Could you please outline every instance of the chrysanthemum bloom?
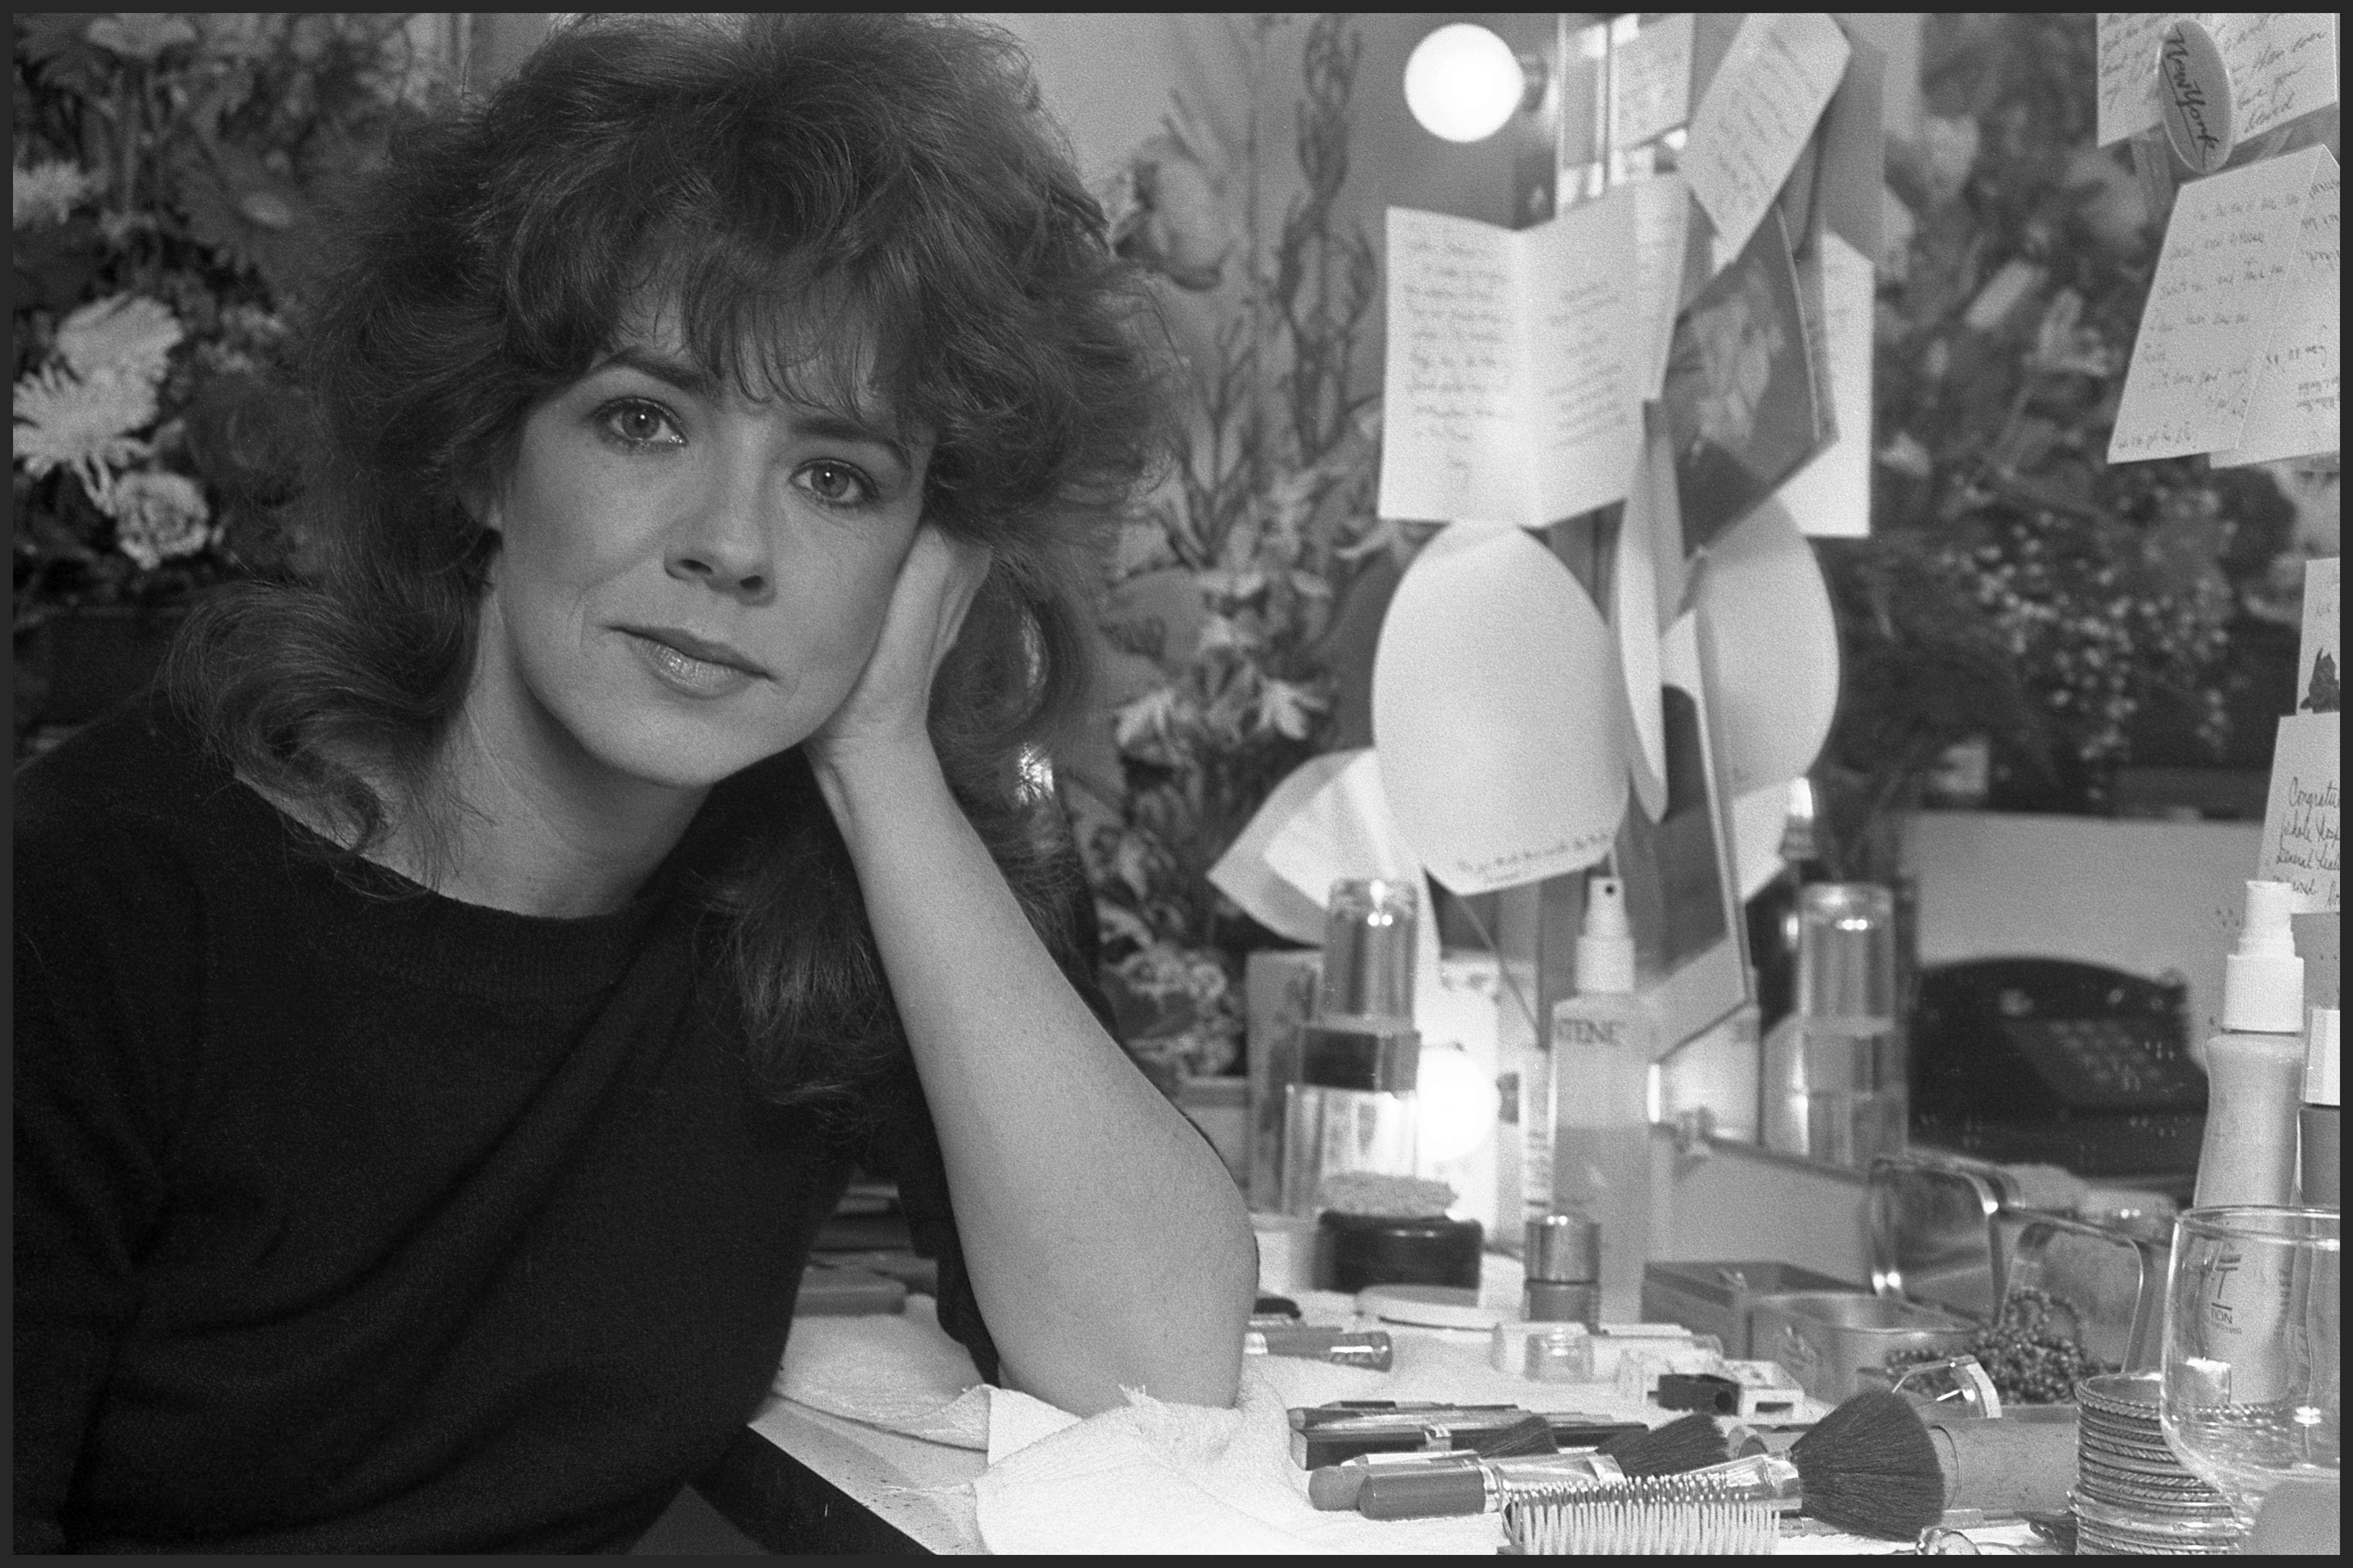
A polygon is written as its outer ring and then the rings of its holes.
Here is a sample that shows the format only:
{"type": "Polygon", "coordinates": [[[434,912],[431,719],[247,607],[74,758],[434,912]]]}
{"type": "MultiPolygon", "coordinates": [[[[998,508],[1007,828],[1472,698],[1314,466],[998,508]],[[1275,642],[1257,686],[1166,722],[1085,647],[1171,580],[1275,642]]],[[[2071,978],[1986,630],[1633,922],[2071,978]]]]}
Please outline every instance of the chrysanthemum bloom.
{"type": "Polygon", "coordinates": [[[200,489],[192,479],[173,472],[144,470],[125,474],[117,479],[99,504],[115,519],[117,546],[144,570],[153,570],[164,560],[195,553],[210,542],[210,510],[200,489]]]}
{"type": "Polygon", "coordinates": [[[89,382],[112,369],[154,383],[164,378],[171,351],[185,336],[185,329],[166,305],[141,295],[118,295],[86,305],[69,315],[58,330],[55,349],[77,375],[89,382]]]}
{"type": "Polygon", "coordinates": [[[76,206],[97,190],[98,181],[71,162],[47,160],[26,166],[14,166],[12,173],[14,228],[37,227],[63,222],[76,206]]]}
{"type": "Polygon", "coordinates": [[[131,435],[157,417],[157,395],[154,384],[142,376],[111,371],[83,381],[61,365],[51,364],[16,383],[13,391],[15,459],[36,479],[59,468],[69,469],[102,506],[115,470],[143,462],[151,453],[147,445],[131,435]]]}

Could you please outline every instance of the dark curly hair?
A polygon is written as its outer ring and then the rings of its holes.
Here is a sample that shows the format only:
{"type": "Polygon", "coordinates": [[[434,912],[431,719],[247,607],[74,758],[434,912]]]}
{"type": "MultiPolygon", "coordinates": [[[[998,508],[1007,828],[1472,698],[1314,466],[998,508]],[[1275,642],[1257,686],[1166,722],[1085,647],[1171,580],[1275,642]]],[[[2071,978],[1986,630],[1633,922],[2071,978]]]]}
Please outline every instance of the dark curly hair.
{"type": "MultiPolygon", "coordinates": [[[[590,18],[560,29],[495,95],[406,131],[342,205],[301,316],[313,458],[299,507],[316,564],[300,584],[242,584],[201,608],[174,652],[173,691],[239,771],[338,824],[353,857],[381,845],[397,817],[430,817],[436,749],[466,692],[495,536],[463,503],[505,471],[529,410],[588,371],[649,308],[674,311],[691,354],[748,392],[866,409],[934,435],[923,517],[994,552],[994,565],[932,695],[931,728],[952,786],[1042,934],[1067,930],[1078,889],[1058,811],[1022,784],[1022,759],[1079,711],[1090,668],[1096,535],[1162,449],[1162,378],[1140,278],[1117,258],[1011,38],[972,22],[889,15],[762,15],[727,19],[590,18]]],[[[798,1100],[840,1091],[904,1049],[846,851],[797,751],[723,784],[704,818],[730,815],[739,828],[704,889],[769,1093],[798,1100]]]]}

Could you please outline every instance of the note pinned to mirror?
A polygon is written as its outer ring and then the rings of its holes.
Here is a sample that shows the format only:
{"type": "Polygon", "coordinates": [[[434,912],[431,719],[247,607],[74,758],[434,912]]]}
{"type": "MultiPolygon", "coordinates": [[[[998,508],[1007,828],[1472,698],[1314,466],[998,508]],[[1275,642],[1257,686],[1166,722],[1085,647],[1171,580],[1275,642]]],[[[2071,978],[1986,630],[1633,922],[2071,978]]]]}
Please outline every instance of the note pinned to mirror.
{"type": "Polygon", "coordinates": [[[1739,896],[1744,901],[1756,896],[1783,867],[1780,848],[1788,827],[1790,784],[1771,784],[1734,797],[1730,810],[1730,834],[1739,896]]]}
{"type": "Polygon", "coordinates": [[[2235,447],[2213,454],[2214,467],[2231,467],[2336,451],[2340,444],[2341,342],[2340,166],[2321,148],[2321,160],[2304,208],[2293,253],[2279,258],[2282,275],[2269,310],[2268,339],[2254,369],[2244,421],[2235,447]]]}
{"type": "Polygon", "coordinates": [[[1638,310],[1635,195],[1624,187],[1533,227],[1516,230],[1450,216],[1392,207],[1388,213],[1388,305],[1378,510],[1383,518],[1536,528],[1622,500],[1641,437],[1636,349],[1638,310]]]}
{"type": "Polygon", "coordinates": [[[1641,400],[1655,400],[1662,395],[1675,321],[1679,312],[1692,208],[1688,184],[1680,174],[1666,172],[1629,181],[1636,204],[1636,285],[1638,321],[1635,343],[1636,380],[1641,400]]]}
{"type": "Polygon", "coordinates": [[[1398,827],[1432,877],[1458,895],[1472,896],[1585,868],[1606,854],[1623,814],[1630,783],[1620,742],[1620,676],[1610,630],[1567,568],[1536,540],[1517,530],[1492,533],[1452,527],[1433,539],[1409,567],[1386,613],[1372,671],[1372,720],[1381,779],[1398,827]]]}
{"type": "Polygon", "coordinates": [[[2158,68],[2166,34],[2178,21],[2195,21],[2211,36],[2227,75],[2236,138],[2247,142],[2299,116],[2337,102],[2339,89],[2337,17],[2332,14],[2242,13],[2095,13],[2097,142],[2104,147],[2160,126],[2165,89],[2158,68]]]}
{"type": "Polygon", "coordinates": [[[1273,862],[1271,851],[1277,835],[1315,798],[1357,752],[1341,751],[1310,758],[1276,785],[1240,833],[1208,873],[1209,882],[1260,924],[1289,941],[1314,945],[1324,940],[1324,897],[1310,876],[1306,886],[1287,878],[1273,862]]]}
{"type": "Polygon", "coordinates": [[[1863,537],[1869,534],[1875,271],[1871,260],[1835,232],[1824,231],[1813,256],[1799,264],[1802,293],[1820,309],[1809,311],[1807,325],[1833,416],[1834,439],[1780,486],[1777,498],[1802,532],[1810,537],[1863,537]]]}
{"type": "Polygon", "coordinates": [[[2257,878],[2289,882],[2304,896],[2306,910],[2339,910],[2340,851],[2340,712],[2292,714],[2279,721],[2257,878]]]}
{"type": "Polygon", "coordinates": [[[2300,712],[2341,711],[2340,584],[2340,557],[2331,556],[2306,561],[2300,641],[2297,708],[2300,712]]]}
{"type": "Polygon", "coordinates": [[[1710,551],[1695,588],[1695,611],[1714,659],[1715,685],[1711,694],[1720,729],[1726,790],[1736,795],[1787,783],[1806,773],[1828,738],[1836,709],[1840,680],[1840,643],[1829,595],[1811,547],[1778,500],[1769,500],[1719,539],[1710,551]]]}
{"type": "Polygon", "coordinates": [[[1821,13],[1746,13],[1692,119],[1681,167],[1699,205],[1715,228],[1715,265],[1721,268],[1742,251],[1794,169],[1845,71],[1852,48],[1834,20],[1821,13]]]}
{"type": "Polygon", "coordinates": [[[1670,14],[1642,24],[1634,37],[1615,47],[1612,113],[1613,147],[1634,148],[1685,123],[1689,118],[1696,17],[1694,14],[1670,14]]]}
{"type": "Polygon", "coordinates": [[[2237,447],[2244,432],[2259,361],[2269,339],[2273,307],[2297,257],[2303,214],[2329,153],[2316,146],[2194,181],[2181,188],[2171,214],[2126,379],[2107,454],[2110,463],[2210,453],[2237,447]]]}

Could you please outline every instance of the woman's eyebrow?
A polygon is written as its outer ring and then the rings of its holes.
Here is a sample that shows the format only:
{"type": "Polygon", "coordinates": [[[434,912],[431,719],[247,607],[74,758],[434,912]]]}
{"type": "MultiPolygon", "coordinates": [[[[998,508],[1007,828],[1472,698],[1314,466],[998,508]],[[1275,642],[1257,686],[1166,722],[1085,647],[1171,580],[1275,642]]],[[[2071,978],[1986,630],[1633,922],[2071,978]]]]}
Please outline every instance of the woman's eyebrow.
{"type": "Polygon", "coordinates": [[[857,419],[831,410],[804,406],[796,408],[791,421],[796,433],[807,437],[859,443],[880,447],[902,468],[913,468],[913,456],[902,439],[857,419]]]}
{"type": "Polygon", "coordinates": [[[704,401],[716,401],[721,392],[717,378],[694,361],[669,356],[641,345],[633,345],[615,351],[590,372],[591,375],[617,366],[632,369],[704,401]]]}

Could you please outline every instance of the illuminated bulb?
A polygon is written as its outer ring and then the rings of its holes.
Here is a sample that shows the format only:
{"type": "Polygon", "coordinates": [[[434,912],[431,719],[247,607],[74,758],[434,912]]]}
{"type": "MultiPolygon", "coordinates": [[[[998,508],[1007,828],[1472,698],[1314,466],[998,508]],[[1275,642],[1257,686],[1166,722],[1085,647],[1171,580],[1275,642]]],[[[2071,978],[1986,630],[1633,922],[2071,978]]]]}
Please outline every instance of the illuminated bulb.
{"type": "Polygon", "coordinates": [[[1482,1071],[1466,1048],[1450,1042],[1426,1042],[1421,1052],[1416,1088],[1419,1102],[1419,1155],[1424,1168],[1460,1160],[1472,1153],[1494,1132],[1501,1101],[1493,1073],[1482,1071]]]}
{"type": "Polygon", "coordinates": [[[1492,30],[1472,24],[1451,24],[1433,30],[1412,50],[1404,72],[1404,95],[1415,119],[1434,135],[1456,142],[1476,142],[1497,132],[1520,105],[1527,85],[1525,73],[1510,46],[1492,30]]]}

